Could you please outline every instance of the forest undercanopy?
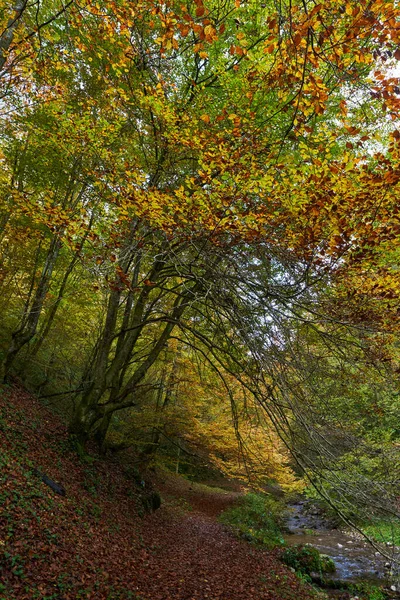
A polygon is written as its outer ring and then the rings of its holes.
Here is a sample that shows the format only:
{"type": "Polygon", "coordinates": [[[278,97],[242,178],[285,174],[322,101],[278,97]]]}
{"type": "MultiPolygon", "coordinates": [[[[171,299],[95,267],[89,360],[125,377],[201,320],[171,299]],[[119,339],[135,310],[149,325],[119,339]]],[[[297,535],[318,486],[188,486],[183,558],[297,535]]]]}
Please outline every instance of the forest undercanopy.
{"type": "Polygon", "coordinates": [[[71,433],[84,443],[95,438],[103,450],[135,445],[147,461],[162,453],[164,461],[203,461],[232,475],[277,480],[292,489],[299,485],[295,476],[306,476],[349,520],[361,512],[398,516],[399,472],[398,242],[400,223],[398,203],[400,135],[398,128],[400,91],[396,68],[400,55],[399,9],[394,2],[260,2],[256,1],[134,2],[106,0],[60,3],[55,0],[32,3],[20,0],[0,8],[0,253],[1,356],[4,381],[17,377],[57,405],[66,415],[71,433]]]}

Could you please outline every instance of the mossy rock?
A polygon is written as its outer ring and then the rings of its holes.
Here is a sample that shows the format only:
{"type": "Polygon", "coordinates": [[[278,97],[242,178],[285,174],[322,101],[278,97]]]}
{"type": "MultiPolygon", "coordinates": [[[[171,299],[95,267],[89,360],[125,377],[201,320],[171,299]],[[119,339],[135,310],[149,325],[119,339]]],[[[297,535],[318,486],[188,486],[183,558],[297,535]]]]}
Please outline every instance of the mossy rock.
{"type": "Polygon", "coordinates": [[[336,571],[336,567],[334,562],[332,558],[331,559],[328,555],[322,554],[320,554],[321,566],[321,572],[324,573],[335,573],[336,571]]]}
{"type": "Polygon", "coordinates": [[[142,496],[141,499],[144,508],[146,512],[153,512],[160,508],[161,504],[161,498],[160,494],[156,491],[150,491],[142,496]]]}
{"type": "Polygon", "coordinates": [[[336,568],[333,560],[329,557],[320,553],[317,549],[310,545],[298,545],[286,549],[281,553],[281,560],[288,566],[294,568],[296,572],[309,575],[312,573],[331,573],[335,572],[336,568]]]}

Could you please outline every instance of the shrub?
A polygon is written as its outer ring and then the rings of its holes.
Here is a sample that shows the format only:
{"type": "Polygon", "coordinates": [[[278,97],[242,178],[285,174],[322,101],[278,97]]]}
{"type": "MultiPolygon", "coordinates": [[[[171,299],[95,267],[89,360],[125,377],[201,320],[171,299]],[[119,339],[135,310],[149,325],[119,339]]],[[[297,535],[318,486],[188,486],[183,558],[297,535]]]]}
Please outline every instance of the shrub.
{"type": "Polygon", "coordinates": [[[281,559],[286,565],[295,569],[295,571],[304,574],[318,573],[322,576],[325,573],[333,573],[336,569],[333,560],[329,557],[320,553],[317,549],[309,545],[298,545],[286,549],[281,555],[281,559]]]}
{"type": "Polygon", "coordinates": [[[388,596],[383,590],[376,586],[365,583],[358,584],[354,584],[349,586],[349,591],[357,597],[362,598],[366,600],[386,600],[388,596]]]}
{"type": "Polygon", "coordinates": [[[221,522],[231,527],[240,536],[252,542],[266,546],[270,548],[284,543],[280,529],[280,523],[283,510],[282,504],[274,499],[270,496],[258,494],[248,493],[238,505],[225,511],[220,517],[221,522]]]}

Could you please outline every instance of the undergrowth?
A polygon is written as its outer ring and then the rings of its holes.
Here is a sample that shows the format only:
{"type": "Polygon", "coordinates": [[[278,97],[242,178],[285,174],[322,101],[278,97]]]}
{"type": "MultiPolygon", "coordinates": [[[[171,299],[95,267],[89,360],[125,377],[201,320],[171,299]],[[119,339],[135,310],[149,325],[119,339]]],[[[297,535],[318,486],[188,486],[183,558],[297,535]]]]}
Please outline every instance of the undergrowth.
{"type": "Polygon", "coordinates": [[[358,597],[362,600],[387,600],[388,598],[387,594],[383,590],[376,586],[365,583],[355,584],[349,586],[349,591],[355,596],[353,597],[358,597]]]}
{"type": "Polygon", "coordinates": [[[336,569],[333,560],[329,557],[320,553],[315,547],[308,545],[299,545],[287,548],[281,555],[281,560],[288,566],[294,568],[297,573],[308,575],[312,573],[318,573],[322,578],[325,573],[334,573],[336,569]]]}
{"type": "Polygon", "coordinates": [[[388,543],[394,544],[396,546],[400,546],[400,522],[396,523],[392,521],[377,520],[377,521],[371,523],[363,526],[363,530],[365,534],[379,542],[388,543]]]}
{"type": "Polygon", "coordinates": [[[282,545],[284,542],[280,527],[284,508],[282,503],[267,495],[249,493],[243,497],[239,504],[227,510],[221,514],[219,518],[222,523],[229,526],[241,537],[251,542],[271,548],[278,545],[282,545]]]}

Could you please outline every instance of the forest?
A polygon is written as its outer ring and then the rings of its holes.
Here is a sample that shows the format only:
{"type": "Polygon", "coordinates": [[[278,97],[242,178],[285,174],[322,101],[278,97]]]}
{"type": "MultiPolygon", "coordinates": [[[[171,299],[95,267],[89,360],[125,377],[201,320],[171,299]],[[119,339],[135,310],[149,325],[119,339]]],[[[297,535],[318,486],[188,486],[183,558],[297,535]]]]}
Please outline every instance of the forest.
{"type": "MultiPolygon", "coordinates": [[[[245,504],[281,519],[276,503],[312,502],[384,557],[393,576],[400,559],[400,270],[400,6],[390,0],[73,0],[0,0],[0,445],[1,449],[0,508],[0,568],[5,572],[0,599],[135,598],[237,600],[236,592],[206,591],[134,589],[101,577],[82,591],[76,581],[53,590],[18,573],[23,537],[9,522],[25,522],[19,503],[30,485],[39,493],[29,511],[45,521],[69,476],[72,489],[84,471],[91,481],[82,493],[98,493],[99,479],[114,481],[120,512],[111,527],[123,529],[125,488],[120,475],[129,471],[137,497],[150,488],[146,502],[170,504],[179,515],[192,491],[203,508],[224,499],[201,487],[211,480],[231,495],[246,487],[245,504]],[[171,476],[183,496],[169,490],[171,476]]],[[[309,577],[304,572],[298,583],[263,592],[247,582],[240,600],[308,598],[312,591],[293,591],[309,577]]],[[[164,516],[145,516],[149,544],[171,526],[164,516]]],[[[394,579],[364,598],[395,598],[400,588],[394,579]]],[[[52,553],[28,560],[55,564],[52,553]]],[[[241,534],[261,543],[250,524],[241,534]]],[[[345,599],[367,591],[341,591],[345,599]]],[[[75,544],[88,532],[77,529],[75,544]]],[[[231,507],[225,521],[238,518],[231,507]]],[[[64,504],[58,518],[69,519],[64,504]]],[[[100,517],[91,508],[96,529],[100,517]]],[[[286,564],[299,571],[291,557],[286,564]]]]}

